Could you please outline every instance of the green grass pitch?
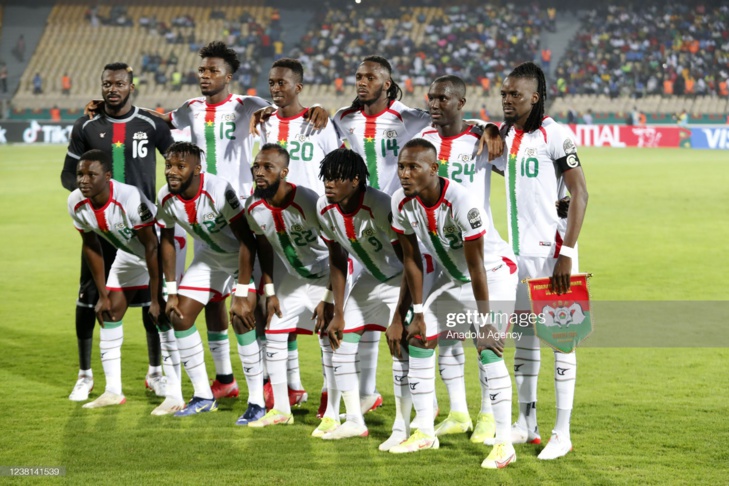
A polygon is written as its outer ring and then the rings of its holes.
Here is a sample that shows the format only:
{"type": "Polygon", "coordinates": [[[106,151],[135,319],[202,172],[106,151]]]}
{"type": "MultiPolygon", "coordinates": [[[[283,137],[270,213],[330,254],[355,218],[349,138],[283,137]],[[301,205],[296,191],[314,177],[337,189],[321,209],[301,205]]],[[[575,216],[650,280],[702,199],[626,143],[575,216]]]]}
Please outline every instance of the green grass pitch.
{"type": "MultiPolygon", "coordinates": [[[[0,466],[65,466],[67,483],[283,484],[460,484],[493,482],[511,484],[724,483],[729,471],[727,404],[729,350],[725,348],[632,348],[586,347],[580,351],[576,397],[572,423],[573,453],[560,460],[545,463],[536,459],[540,446],[517,446],[518,462],[501,471],[484,471],[479,466],[489,448],[469,443],[465,435],[444,437],[440,450],[398,457],[377,451],[377,445],[388,436],[394,410],[389,356],[384,342],[380,349],[378,385],[386,406],[367,416],[370,438],[331,443],[308,437],[317,424],[315,416],[321,382],[318,348],[313,338],[300,337],[302,377],[311,401],[295,411],[295,426],[253,430],[233,426],[245,405],[239,400],[222,400],[219,412],[183,420],[170,417],[152,417],[149,413],[162,400],[145,393],[146,346],[138,310],[129,311],[125,320],[123,383],[128,403],[114,409],[86,410],[66,399],[77,375],[74,307],[81,243],[66,212],[66,192],[60,185],[59,175],[66,148],[59,146],[0,146],[0,233],[2,237],[0,292],[0,466]]],[[[592,291],[595,300],[727,300],[726,250],[729,239],[729,174],[725,152],[660,149],[581,149],[590,197],[587,219],[580,240],[582,270],[593,272],[592,291]]],[[[543,438],[547,438],[555,417],[551,353],[545,350],[539,389],[539,419],[543,438]]],[[[480,399],[474,353],[467,356],[468,400],[474,419],[480,399]]],[[[492,200],[495,223],[505,237],[503,182],[495,176],[492,200]]],[[[105,384],[96,346],[93,355],[97,396],[105,384]]],[[[437,379],[438,399],[444,413],[449,404],[443,384],[437,379]]],[[[246,392],[238,358],[233,352],[232,362],[244,396],[246,392]]],[[[189,380],[183,379],[184,395],[191,396],[189,380]]]]}

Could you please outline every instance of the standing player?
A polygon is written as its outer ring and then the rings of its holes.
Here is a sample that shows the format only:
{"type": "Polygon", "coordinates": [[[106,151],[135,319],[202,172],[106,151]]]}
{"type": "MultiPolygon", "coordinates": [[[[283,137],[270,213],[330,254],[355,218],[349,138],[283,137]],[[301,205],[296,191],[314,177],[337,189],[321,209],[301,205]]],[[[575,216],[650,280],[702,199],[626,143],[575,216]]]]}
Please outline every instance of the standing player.
{"type": "MultiPolygon", "coordinates": [[[[398,174],[403,187],[392,197],[393,229],[404,235],[416,235],[428,251],[436,257],[440,271],[432,291],[425,300],[414,292],[414,317],[407,337],[419,336],[425,348],[410,346],[410,371],[408,376],[417,415],[413,425],[418,428],[408,440],[390,450],[394,453],[414,452],[424,448],[438,448],[438,442],[433,426],[432,396],[435,388],[435,367],[434,347],[440,331],[448,330],[443,324],[449,312],[455,308],[462,312],[476,311],[485,320],[477,322],[477,348],[490,388],[490,398],[496,422],[496,445],[481,466],[489,469],[504,468],[517,458],[510,440],[511,380],[502,357],[503,335],[508,329],[509,320],[513,310],[517,273],[487,241],[489,233],[496,234],[490,220],[477,197],[472,197],[473,191],[438,175],[442,164],[438,161],[435,147],[424,139],[414,139],[406,144],[399,157],[398,174]],[[491,282],[498,283],[492,292],[491,282]]],[[[410,264],[414,257],[413,246],[401,238],[407,282],[412,289],[418,289],[423,274],[416,265],[410,264]]],[[[389,340],[392,334],[396,338],[403,333],[401,328],[388,335],[388,344],[397,348],[399,339],[389,340]]]]}
{"type": "MultiPolygon", "coordinates": [[[[317,216],[318,194],[309,188],[288,183],[289,154],[280,144],[270,143],[262,147],[253,164],[253,174],[256,184],[254,195],[246,201],[246,212],[250,226],[257,236],[259,257],[267,302],[266,351],[266,362],[273,391],[274,406],[262,419],[249,423],[250,427],[263,427],[271,425],[294,423],[291,413],[290,390],[287,374],[287,344],[291,335],[312,333],[314,326],[311,316],[319,302],[332,293],[327,290],[329,272],[327,248],[319,238],[321,232],[317,216]],[[286,272],[273,272],[275,254],[282,263],[286,272]]],[[[331,349],[327,339],[321,338],[320,342],[324,356],[328,356],[329,397],[333,402],[313,435],[319,437],[339,427],[338,404],[331,368],[331,349]]]]}
{"type": "MultiPolygon", "coordinates": [[[[505,124],[502,128],[507,149],[495,165],[504,171],[506,186],[509,235],[519,268],[519,278],[551,277],[552,288],[558,293],[568,291],[571,272],[577,271],[577,241],[583,223],[588,197],[585,179],[571,134],[551,118],[544,116],[544,104],[546,100],[546,83],[543,71],[533,63],[527,62],[516,67],[503,82],[501,93],[505,124]],[[568,190],[571,196],[566,223],[559,218],[554,201],[563,197],[568,190]]],[[[512,428],[513,443],[541,442],[536,418],[537,380],[540,364],[540,344],[532,328],[523,328],[522,337],[516,344],[514,369],[519,401],[519,418],[512,428]]],[[[549,460],[564,456],[572,449],[569,424],[573,405],[577,365],[575,352],[567,354],[555,351],[555,382],[557,415],[556,424],[549,442],[539,455],[539,459],[549,460]]],[[[528,287],[519,283],[516,308],[517,313],[529,313],[528,287]]]]}
{"type": "MultiPolygon", "coordinates": [[[[516,272],[515,258],[509,246],[500,236],[494,227],[490,207],[490,195],[492,166],[487,159],[487,154],[477,155],[478,143],[483,131],[480,127],[467,124],[463,118],[463,111],[466,101],[466,86],[460,77],[448,75],[437,78],[431,85],[428,94],[429,111],[434,128],[426,128],[418,136],[432,143],[436,149],[438,164],[438,175],[463,185],[484,211],[489,229],[484,237],[485,253],[499,257],[511,271],[516,272]]],[[[463,433],[473,428],[467,406],[464,376],[465,357],[461,341],[441,339],[438,344],[440,374],[448,390],[451,408],[448,416],[435,430],[436,435],[463,433]]],[[[471,441],[475,443],[482,443],[487,439],[494,439],[495,425],[485,367],[479,360],[479,372],[482,394],[481,407],[471,441]]],[[[514,301],[515,283],[510,279],[501,279],[499,273],[488,272],[487,277],[490,294],[507,296],[510,301],[514,301]]]]}
{"type": "MultiPolygon", "coordinates": [[[[325,196],[320,198],[317,205],[320,224],[330,254],[330,277],[334,299],[333,315],[326,328],[334,352],[333,363],[336,386],[346,404],[346,422],[334,431],[324,435],[322,439],[338,439],[368,435],[361,408],[356,363],[360,341],[366,331],[383,332],[392,320],[394,312],[404,317],[410,305],[409,301],[403,300],[400,307],[396,308],[400,291],[398,278],[402,272],[401,254],[396,235],[390,226],[390,196],[367,185],[368,170],[363,158],[352,150],[339,149],[326,156],[322,162],[320,176],[325,182],[325,196]],[[363,268],[362,274],[356,282],[345,304],[345,291],[347,274],[346,253],[358,260],[363,268]]],[[[396,410],[392,436],[380,446],[380,450],[387,450],[405,440],[409,434],[409,426],[412,403],[406,377],[408,372],[407,359],[393,358],[393,370],[396,410]]]]}
{"type": "MultiPolygon", "coordinates": [[[[75,122],[61,175],[62,185],[72,192],[76,187],[76,167],[81,154],[91,149],[102,150],[111,157],[113,164],[112,179],[138,187],[149,200],[154,200],[156,188],[156,150],[163,154],[173,142],[169,128],[158,119],[132,105],[131,96],[135,89],[132,69],[126,64],[117,62],[105,65],[101,77],[103,104],[92,118],[82,117],[75,122]]],[[[79,296],[76,309],[76,327],[80,367],[77,384],[68,398],[75,401],[84,401],[93,387],[93,376],[91,368],[91,352],[95,319],[94,306],[98,298],[98,292],[87,264],[82,258],[79,296]]],[[[146,383],[158,396],[165,396],[160,361],[160,338],[154,324],[149,317],[149,295],[145,292],[138,292],[137,299],[132,305],[144,304],[142,315],[147,337],[149,364],[146,383]]],[[[115,248],[102,239],[101,243],[105,264],[109,267],[114,260],[115,248]]],[[[173,343],[164,343],[172,347],[163,351],[174,354],[173,343]]],[[[177,241],[180,249],[184,249],[184,238],[177,241]]],[[[184,252],[179,260],[184,263],[184,252]]]]}
{"type": "MultiPolygon", "coordinates": [[[[233,321],[243,366],[258,383],[250,383],[249,388],[262,390],[262,372],[256,345],[250,346],[256,341],[252,311],[253,305],[247,300],[254,250],[254,244],[237,194],[229,183],[213,174],[201,174],[201,150],[192,143],[179,142],[172,145],[166,154],[165,173],[167,184],[159,192],[159,221],[162,227],[161,253],[168,294],[167,311],[174,327],[182,362],[193,384],[195,394],[185,409],[175,412],[176,417],[217,410],[217,405],[208,381],[200,336],[195,326],[195,319],[210,301],[223,302],[230,292],[234,277],[239,279],[231,309],[231,317],[238,316],[233,321]],[[195,257],[183,277],[178,292],[174,265],[175,251],[172,227],[177,223],[196,239],[195,257]]],[[[262,416],[262,393],[257,397],[258,411],[262,416]]],[[[181,390],[177,390],[177,400],[181,399],[181,390]]]]}
{"type": "Polygon", "coordinates": [[[77,188],[68,197],[68,210],[76,228],[81,234],[83,241],[82,253],[98,289],[99,297],[95,310],[100,324],[100,355],[106,379],[105,392],[95,400],[84,405],[83,408],[95,408],[123,404],[127,400],[122,393],[121,372],[121,348],[123,340],[122,319],[130,302],[139,291],[148,290],[151,296],[149,310],[151,321],[156,322],[160,313],[160,287],[158,260],[158,242],[154,227],[155,219],[155,207],[136,187],[111,180],[112,170],[112,159],[103,150],[93,149],[81,155],[77,165],[77,188]],[[105,269],[104,255],[97,235],[101,236],[117,249],[107,280],[105,269]]]}

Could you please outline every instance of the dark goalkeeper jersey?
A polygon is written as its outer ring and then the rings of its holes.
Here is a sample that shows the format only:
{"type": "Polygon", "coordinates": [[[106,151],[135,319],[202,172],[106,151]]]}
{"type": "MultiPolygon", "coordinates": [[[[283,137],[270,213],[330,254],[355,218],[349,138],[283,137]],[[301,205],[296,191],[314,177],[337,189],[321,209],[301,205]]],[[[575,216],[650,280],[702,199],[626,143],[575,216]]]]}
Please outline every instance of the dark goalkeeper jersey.
{"type": "Polygon", "coordinates": [[[93,118],[81,117],[74,124],[62,174],[62,183],[67,189],[72,190],[76,187],[76,166],[82,154],[90,149],[98,149],[110,154],[113,162],[113,179],[139,188],[147,198],[154,202],[156,194],[156,150],[163,154],[174,141],[169,128],[163,120],[133,106],[131,111],[123,117],[117,118],[106,115],[98,115],[93,118]]]}

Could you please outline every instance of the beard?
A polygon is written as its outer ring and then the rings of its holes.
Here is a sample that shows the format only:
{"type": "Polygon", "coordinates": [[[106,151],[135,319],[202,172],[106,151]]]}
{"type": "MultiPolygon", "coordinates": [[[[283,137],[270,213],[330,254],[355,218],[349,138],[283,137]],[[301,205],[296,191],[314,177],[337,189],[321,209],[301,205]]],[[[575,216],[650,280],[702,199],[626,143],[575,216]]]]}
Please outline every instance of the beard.
{"type": "Polygon", "coordinates": [[[359,102],[363,105],[367,105],[367,106],[371,105],[380,99],[384,89],[382,86],[377,92],[375,92],[372,98],[368,100],[362,100],[362,99],[358,97],[359,102]]]}
{"type": "Polygon", "coordinates": [[[267,188],[263,188],[257,185],[254,191],[254,196],[260,199],[270,199],[275,195],[278,190],[281,183],[281,178],[278,178],[274,183],[270,184],[267,188]]]}
{"type": "Polygon", "coordinates": [[[181,181],[179,188],[173,190],[173,188],[169,186],[169,181],[168,184],[168,188],[171,194],[177,195],[182,194],[190,187],[193,181],[193,175],[191,175],[188,180],[181,181]]]}
{"type": "Polygon", "coordinates": [[[130,97],[131,93],[131,90],[127,95],[126,97],[122,98],[115,104],[110,103],[108,100],[104,99],[105,105],[111,108],[118,109],[119,109],[125,106],[127,103],[130,97]]]}

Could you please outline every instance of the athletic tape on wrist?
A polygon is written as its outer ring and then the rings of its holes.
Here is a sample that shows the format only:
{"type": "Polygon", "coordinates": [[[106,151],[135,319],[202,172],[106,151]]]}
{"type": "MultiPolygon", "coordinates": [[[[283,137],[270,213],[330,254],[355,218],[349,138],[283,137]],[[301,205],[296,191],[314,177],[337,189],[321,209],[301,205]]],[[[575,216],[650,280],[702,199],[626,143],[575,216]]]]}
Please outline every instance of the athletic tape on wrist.
{"type": "Polygon", "coordinates": [[[560,256],[566,256],[564,257],[574,258],[577,254],[576,250],[574,248],[563,245],[560,249],[560,256]]]}
{"type": "Polygon", "coordinates": [[[275,290],[274,285],[273,283],[269,283],[264,285],[264,294],[266,297],[270,297],[275,295],[275,290]]]}
{"type": "Polygon", "coordinates": [[[416,314],[421,314],[424,312],[424,308],[423,304],[414,304],[413,307],[413,313],[416,314]]]}
{"type": "Polygon", "coordinates": [[[177,295],[178,291],[177,287],[177,283],[175,282],[166,281],[165,283],[165,287],[168,295],[177,295]]]}
{"type": "Polygon", "coordinates": [[[334,302],[333,293],[330,289],[326,289],[324,294],[323,295],[321,300],[326,303],[331,304],[335,303],[334,302]]]}

